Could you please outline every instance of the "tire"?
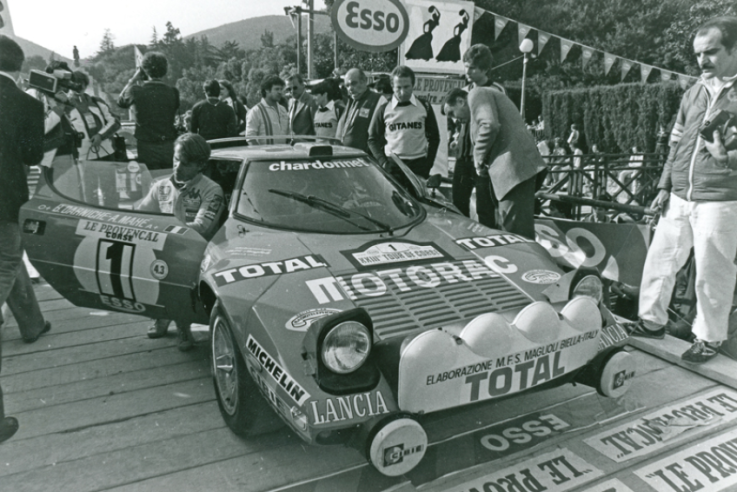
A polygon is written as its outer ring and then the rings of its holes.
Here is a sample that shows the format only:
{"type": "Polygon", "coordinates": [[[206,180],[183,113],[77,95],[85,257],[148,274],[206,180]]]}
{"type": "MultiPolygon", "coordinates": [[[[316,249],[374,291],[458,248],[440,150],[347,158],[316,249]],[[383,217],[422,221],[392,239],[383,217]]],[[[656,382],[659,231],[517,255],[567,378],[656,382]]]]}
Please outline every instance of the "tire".
{"type": "Polygon", "coordinates": [[[245,438],[259,435],[281,428],[284,424],[260,393],[257,384],[249,373],[241,351],[238,346],[228,319],[218,303],[213,310],[210,320],[211,342],[211,354],[213,382],[218,404],[222,417],[229,428],[237,435],[245,438]]]}

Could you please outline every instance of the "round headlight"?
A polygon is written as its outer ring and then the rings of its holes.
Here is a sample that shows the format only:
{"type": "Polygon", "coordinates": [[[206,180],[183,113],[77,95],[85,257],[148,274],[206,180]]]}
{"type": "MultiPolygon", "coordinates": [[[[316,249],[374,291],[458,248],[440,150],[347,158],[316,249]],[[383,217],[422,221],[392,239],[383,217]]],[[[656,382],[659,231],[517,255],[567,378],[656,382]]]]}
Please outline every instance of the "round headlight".
{"type": "Polygon", "coordinates": [[[372,342],[369,331],[363,324],[355,321],[347,321],[337,325],[331,329],[325,337],[322,346],[322,362],[332,371],[339,374],[349,373],[358,369],[367,359],[371,349],[372,342]]]}
{"type": "Polygon", "coordinates": [[[595,302],[600,303],[603,298],[603,285],[601,279],[594,275],[587,275],[577,283],[573,291],[573,297],[584,296],[592,298],[595,302]]]}

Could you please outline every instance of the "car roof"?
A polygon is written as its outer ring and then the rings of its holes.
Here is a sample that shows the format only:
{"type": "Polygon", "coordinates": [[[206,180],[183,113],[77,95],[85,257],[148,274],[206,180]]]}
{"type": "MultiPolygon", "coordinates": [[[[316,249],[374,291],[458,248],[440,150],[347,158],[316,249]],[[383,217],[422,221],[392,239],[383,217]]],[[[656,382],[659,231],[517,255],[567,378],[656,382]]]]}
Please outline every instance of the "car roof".
{"type": "Polygon", "coordinates": [[[338,145],[334,145],[317,142],[297,142],[292,145],[286,144],[275,144],[249,145],[245,138],[230,138],[228,139],[220,139],[209,142],[212,149],[211,158],[229,158],[241,160],[250,159],[284,159],[315,158],[335,156],[366,156],[365,152],[358,149],[338,145]]]}

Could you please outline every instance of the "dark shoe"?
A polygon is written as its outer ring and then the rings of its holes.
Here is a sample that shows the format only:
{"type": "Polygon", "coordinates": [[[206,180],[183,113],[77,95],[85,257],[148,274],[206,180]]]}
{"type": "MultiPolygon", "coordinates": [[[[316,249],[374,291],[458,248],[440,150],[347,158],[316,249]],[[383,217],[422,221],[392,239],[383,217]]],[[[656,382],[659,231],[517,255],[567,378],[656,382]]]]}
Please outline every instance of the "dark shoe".
{"type": "Polygon", "coordinates": [[[36,342],[41,336],[51,330],[51,323],[48,321],[46,321],[43,328],[38,334],[33,337],[25,338],[23,338],[23,341],[28,344],[36,342]]]}
{"type": "Polygon", "coordinates": [[[152,339],[163,338],[167,333],[168,328],[171,321],[167,319],[159,319],[154,321],[154,324],[149,328],[147,332],[147,336],[152,339]]]}
{"type": "Polygon", "coordinates": [[[19,427],[19,424],[16,418],[12,417],[6,417],[0,421],[0,443],[1,443],[11,438],[17,431],[19,427]]]}
{"type": "Polygon", "coordinates": [[[177,347],[179,351],[185,352],[191,350],[194,346],[194,340],[191,333],[191,326],[188,324],[181,324],[177,323],[177,329],[179,341],[177,347]]]}
{"type": "Polygon", "coordinates": [[[681,359],[686,362],[694,364],[702,364],[714,358],[718,353],[721,346],[721,342],[708,342],[698,339],[696,339],[690,348],[682,354],[681,359]]]}
{"type": "Polygon", "coordinates": [[[660,329],[656,330],[651,330],[646,328],[642,320],[638,320],[637,322],[625,325],[625,327],[629,333],[629,336],[634,337],[654,339],[664,339],[666,332],[665,327],[661,327],[660,329]]]}

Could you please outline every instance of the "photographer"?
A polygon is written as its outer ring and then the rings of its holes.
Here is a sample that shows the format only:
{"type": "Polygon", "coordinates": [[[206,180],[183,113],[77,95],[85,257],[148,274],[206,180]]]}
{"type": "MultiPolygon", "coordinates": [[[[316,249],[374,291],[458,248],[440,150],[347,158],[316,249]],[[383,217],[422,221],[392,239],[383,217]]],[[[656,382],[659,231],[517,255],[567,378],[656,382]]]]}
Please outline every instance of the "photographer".
{"type": "Polygon", "coordinates": [[[112,114],[109,107],[104,101],[85,92],[90,82],[89,76],[85,73],[80,71],[75,71],[72,75],[72,89],[67,95],[69,102],[73,109],[69,111],[68,116],[79,136],[83,136],[79,150],[80,159],[87,160],[99,159],[104,160],[113,160],[114,151],[112,137],[121,127],[119,120],[112,114]]]}

